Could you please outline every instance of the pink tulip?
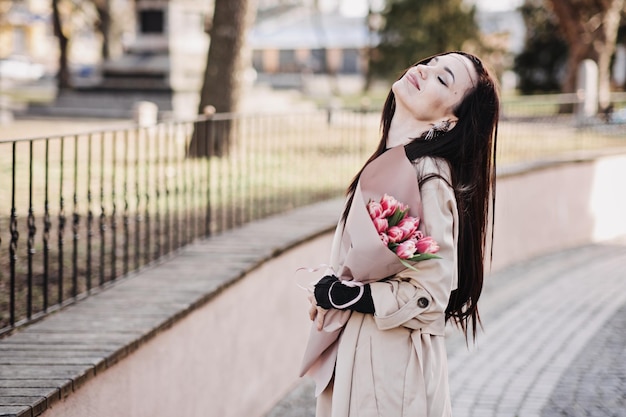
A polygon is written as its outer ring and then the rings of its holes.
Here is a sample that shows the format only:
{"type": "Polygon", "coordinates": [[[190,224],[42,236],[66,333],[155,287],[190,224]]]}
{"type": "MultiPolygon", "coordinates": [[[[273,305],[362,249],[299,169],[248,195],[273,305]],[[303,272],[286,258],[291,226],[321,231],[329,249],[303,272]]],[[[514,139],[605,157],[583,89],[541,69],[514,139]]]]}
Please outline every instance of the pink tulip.
{"type": "Polygon", "coordinates": [[[428,253],[433,254],[439,251],[439,247],[437,243],[431,236],[425,236],[418,240],[417,241],[416,245],[418,253],[428,253]]]}
{"type": "Polygon", "coordinates": [[[389,238],[390,243],[395,243],[400,242],[403,240],[404,234],[403,230],[396,226],[392,226],[387,230],[387,234],[389,238]]]}
{"type": "Polygon", "coordinates": [[[380,203],[374,201],[370,201],[367,206],[367,207],[370,217],[372,220],[377,219],[382,217],[383,209],[380,203]]]}
{"type": "Polygon", "coordinates": [[[380,236],[381,240],[386,247],[389,243],[389,238],[387,234],[385,233],[379,233],[379,238],[380,236]]]}
{"type": "Polygon", "coordinates": [[[424,235],[422,231],[416,230],[410,238],[413,239],[418,240],[424,237],[424,235]]]}
{"type": "Polygon", "coordinates": [[[400,203],[393,197],[385,193],[381,199],[380,204],[382,208],[382,217],[389,217],[393,215],[399,207],[400,203]]]}
{"type": "Polygon", "coordinates": [[[407,240],[398,245],[396,249],[396,253],[399,258],[404,259],[408,259],[412,257],[415,253],[416,251],[416,246],[415,241],[411,240],[407,240]]]}
{"type": "Polygon", "coordinates": [[[373,219],[373,222],[377,232],[380,234],[386,232],[388,228],[388,220],[385,218],[375,218],[377,219],[373,219]]]}
{"type": "Polygon", "coordinates": [[[415,234],[419,225],[419,218],[409,216],[401,220],[397,225],[402,230],[404,234],[402,240],[410,238],[415,234]]]}

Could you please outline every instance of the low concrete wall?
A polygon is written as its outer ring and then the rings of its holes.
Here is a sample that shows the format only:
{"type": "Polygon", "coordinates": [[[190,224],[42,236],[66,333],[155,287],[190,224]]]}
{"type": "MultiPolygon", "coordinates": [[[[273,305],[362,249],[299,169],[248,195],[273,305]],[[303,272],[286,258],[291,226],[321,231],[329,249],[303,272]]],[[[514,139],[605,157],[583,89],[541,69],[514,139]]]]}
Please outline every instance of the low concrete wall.
{"type": "Polygon", "coordinates": [[[206,304],[151,340],[125,359],[89,381],[76,392],[44,413],[44,417],[104,417],[115,416],[142,417],[175,416],[222,417],[263,416],[295,383],[309,327],[306,293],[296,285],[295,270],[300,267],[313,265],[328,252],[331,236],[325,235],[296,247],[287,253],[260,266],[206,304]]]}
{"type": "MultiPolygon", "coordinates": [[[[306,294],[295,285],[294,272],[298,267],[316,265],[326,260],[332,236],[328,233],[303,243],[263,264],[170,328],[161,332],[127,357],[90,380],[76,392],[55,403],[42,415],[46,417],[103,416],[263,416],[297,381],[297,372],[309,328],[306,294]]],[[[535,166],[501,174],[498,181],[493,270],[545,253],[626,234],[626,194],[620,180],[626,177],[626,155],[593,160],[535,166]]]]}
{"type": "Polygon", "coordinates": [[[626,176],[626,154],[571,162],[555,162],[517,167],[498,176],[497,185],[493,258],[493,270],[539,255],[592,242],[609,239],[626,234],[626,190],[621,183],[626,176]]]}

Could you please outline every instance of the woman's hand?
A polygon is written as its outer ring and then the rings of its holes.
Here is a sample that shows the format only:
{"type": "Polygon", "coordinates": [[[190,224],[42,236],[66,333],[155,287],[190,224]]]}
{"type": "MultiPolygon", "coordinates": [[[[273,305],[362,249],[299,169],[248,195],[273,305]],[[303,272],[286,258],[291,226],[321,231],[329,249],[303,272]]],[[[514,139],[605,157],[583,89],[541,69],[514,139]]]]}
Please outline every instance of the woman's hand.
{"type": "Polygon", "coordinates": [[[311,320],[316,322],[318,332],[321,331],[323,327],[325,315],[328,310],[318,306],[314,295],[310,294],[308,298],[311,304],[309,311],[309,316],[311,320]]]}

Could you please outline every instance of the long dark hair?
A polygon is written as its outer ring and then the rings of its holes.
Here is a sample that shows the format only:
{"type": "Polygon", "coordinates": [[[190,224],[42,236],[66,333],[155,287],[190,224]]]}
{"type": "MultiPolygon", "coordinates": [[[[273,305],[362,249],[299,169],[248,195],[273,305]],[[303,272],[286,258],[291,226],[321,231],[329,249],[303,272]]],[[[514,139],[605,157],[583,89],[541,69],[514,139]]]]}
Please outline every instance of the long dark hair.
{"type": "MultiPolygon", "coordinates": [[[[474,65],[478,78],[476,84],[465,96],[452,113],[459,119],[450,131],[440,134],[433,140],[414,140],[405,146],[407,156],[412,160],[426,156],[440,158],[448,162],[451,173],[451,185],[454,189],[459,216],[458,258],[458,271],[459,277],[458,288],[451,293],[446,312],[446,320],[451,319],[467,334],[471,324],[474,339],[480,322],[477,304],[483,287],[484,261],[490,196],[495,204],[495,182],[497,131],[497,124],[499,116],[499,98],[497,88],[494,81],[478,58],[470,54],[456,51],[443,54],[456,53],[468,58],[474,65]]],[[[388,135],[396,104],[394,93],[390,91],[383,109],[381,121],[381,139],[377,149],[370,157],[353,180],[347,190],[348,200],[342,217],[345,222],[361,172],[374,159],[385,152],[388,135]]],[[[415,64],[426,64],[433,57],[429,57],[415,64]]],[[[491,224],[493,238],[493,227],[494,219],[492,210],[491,224]]],[[[429,178],[420,178],[420,184],[429,178]]]]}

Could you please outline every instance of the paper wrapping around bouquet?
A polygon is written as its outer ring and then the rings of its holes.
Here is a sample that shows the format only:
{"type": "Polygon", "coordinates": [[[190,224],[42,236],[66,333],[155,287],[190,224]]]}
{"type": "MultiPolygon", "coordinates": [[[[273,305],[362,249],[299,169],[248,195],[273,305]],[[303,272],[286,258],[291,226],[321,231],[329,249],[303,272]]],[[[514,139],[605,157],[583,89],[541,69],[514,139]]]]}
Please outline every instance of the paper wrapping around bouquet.
{"type": "Polygon", "coordinates": [[[421,202],[419,188],[415,169],[405,154],[404,147],[400,146],[389,150],[370,163],[362,173],[355,191],[353,202],[347,218],[341,244],[341,269],[337,271],[340,278],[346,280],[354,280],[366,283],[376,281],[397,273],[405,268],[396,254],[389,249],[381,240],[367,209],[367,205],[370,200],[379,201],[384,194],[390,195],[402,204],[408,205],[410,216],[421,218],[421,202]]]}
{"type": "MultiPolygon", "coordinates": [[[[388,150],[366,166],[361,174],[345,224],[340,243],[338,265],[333,265],[339,278],[343,280],[353,280],[365,283],[377,281],[395,274],[406,268],[397,256],[381,240],[369,215],[367,204],[370,200],[379,201],[384,194],[388,194],[409,207],[409,215],[421,218],[421,201],[416,171],[407,157],[403,145],[388,150]]],[[[313,323],[301,370],[301,375],[307,373],[317,382],[316,395],[320,394],[332,377],[337,350],[336,341],[350,315],[350,310],[332,310],[326,314],[323,328],[320,332],[313,323]]]]}

